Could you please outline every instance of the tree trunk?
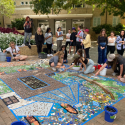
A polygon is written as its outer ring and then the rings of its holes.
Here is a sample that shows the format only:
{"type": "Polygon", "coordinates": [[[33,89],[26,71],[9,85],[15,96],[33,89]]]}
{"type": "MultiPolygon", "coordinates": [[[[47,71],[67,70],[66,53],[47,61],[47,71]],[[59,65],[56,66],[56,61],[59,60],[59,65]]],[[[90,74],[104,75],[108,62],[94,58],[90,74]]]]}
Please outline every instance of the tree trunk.
{"type": "Polygon", "coordinates": [[[3,22],[3,27],[5,27],[4,22],[4,15],[2,16],[3,22]]]}
{"type": "Polygon", "coordinates": [[[105,24],[107,24],[107,8],[106,11],[106,15],[105,24]]]}

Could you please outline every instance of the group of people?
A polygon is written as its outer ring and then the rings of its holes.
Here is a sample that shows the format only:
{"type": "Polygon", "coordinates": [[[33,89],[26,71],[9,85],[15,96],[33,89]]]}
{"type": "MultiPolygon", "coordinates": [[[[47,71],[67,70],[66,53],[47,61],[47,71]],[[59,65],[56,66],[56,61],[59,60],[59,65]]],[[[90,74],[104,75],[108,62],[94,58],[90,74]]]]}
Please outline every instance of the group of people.
{"type": "MultiPolygon", "coordinates": [[[[69,68],[65,68],[65,71],[70,68],[71,68],[75,65],[81,65],[82,72],[86,74],[91,73],[94,71],[93,65],[94,67],[94,61],[90,59],[89,52],[90,47],[91,49],[91,37],[88,29],[81,30],[79,26],[78,29],[78,33],[76,33],[76,30],[73,26],[72,30],[72,34],[70,30],[68,30],[68,32],[66,36],[66,45],[61,47],[60,51],[55,54],[50,60],[49,63],[51,67],[55,67],[54,70],[56,70],[56,68],[64,68],[63,63],[68,62],[67,60],[66,62],[66,58],[64,60],[64,55],[66,56],[67,52],[66,48],[69,43],[69,47],[70,46],[68,55],[70,55],[71,51],[71,47],[74,46],[74,51],[73,56],[74,56],[74,60],[72,64],[69,68]],[[82,53],[84,48],[84,57],[82,53]],[[76,57],[75,53],[76,52],[77,52],[77,56],[76,57]],[[75,47],[76,47],[76,51],[75,52],[75,47]]],[[[114,32],[112,31],[110,36],[108,38],[105,29],[102,29],[99,36],[98,37],[98,64],[104,65],[96,72],[95,76],[96,74],[97,76],[100,72],[102,70],[107,66],[111,66],[115,74],[118,74],[118,78],[120,79],[123,77],[125,77],[125,58],[123,57],[125,46],[125,31],[123,30],[121,31],[119,36],[116,37],[114,32]],[[117,54],[114,54],[116,47],[117,49],[117,54]],[[107,57],[110,51],[110,54],[107,60],[107,57]]]]}
{"type": "MultiPolygon", "coordinates": [[[[41,53],[42,45],[46,43],[47,47],[47,51],[48,57],[52,56],[51,60],[50,58],[49,64],[55,71],[56,69],[57,68],[62,69],[60,68],[65,68],[62,63],[68,63],[67,56],[71,55],[71,51],[72,47],[74,48],[73,53],[73,59],[74,59],[72,64],[68,69],[73,67],[75,65],[81,65],[82,72],[86,73],[85,74],[93,72],[94,70],[93,65],[94,67],[94,61],[90,59],[89,51],[91,47],[91,36],[89,33],[89,29],[85,28],[81,29],[81,26],[78,26],[77,31],[76,30],[74,26],[72,29],[72,33],[70,29],[69,29],[67,34],[66,35],[66,44],[62,46],[62,41],[64,40],[64,36],[63,32],[59,26],[56,33],[57,45],[57,52],[53,57],[52,52],[53,39],[53,35],[51,31],[51,28],[48,28],[44,36],[43,33],[40,27],[38,27],[36,32],[35,35],[35,39],[37,47],[37,50],[38,54],[41,53]],[[69,52],[67,51],[67,47],[69,44],[69,52]]],[[[106,30],[102,29],[99,36],[98,37],[98,64],[104,65],[101,68],[96,74],[96,75],[100,74],[98,73],[107,66],[111,66],[115,73],[119,74],[117,78],[120,78],[124,76],[125,68],[125,62],[124,64],[125,59],[123,57],[125,46],[125,31],[123,30],[121,31],[119,36],[116,37],[114,32],[112,31],[109,37],[107,37],[106,30]],[[114,54],[116,47],[117,49],[117,54],[114,54]],[[107,57],[110,51],[110,54],[107,60],[107,57]]],[[[24,60],[28,57],[26,56],[20,55],[20,51],[18,47],[16,46],[14,42],[10,42],[10,47],[5,50],[2,51],[4,52],[9,51],[11,54],[14,60],[24,60]]],[[[30,17],[26,17],[26,21],[24,24],[25,33],[24,40],[24,44],[27,37],[28,35],[29,37],[29,45],[30,43],[31,31],[33,25],[31,20],[30,17]]]]}

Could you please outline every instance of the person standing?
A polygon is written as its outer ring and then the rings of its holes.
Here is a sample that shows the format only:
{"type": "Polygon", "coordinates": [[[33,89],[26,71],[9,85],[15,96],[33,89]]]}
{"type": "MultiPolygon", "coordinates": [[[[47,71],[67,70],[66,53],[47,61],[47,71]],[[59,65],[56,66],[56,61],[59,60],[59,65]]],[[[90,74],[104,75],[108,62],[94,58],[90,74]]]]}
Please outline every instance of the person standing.
{"type": "Polygon", "coordinates": [[[38,26],[37,31],[35,34],[35,39],[37,47],[37,50],[38,54],[41,53],[42,46],[44,43],[44,36],[42,32],[40,26],[39,28],[38,26]]]}
{"type": "Polygon", "coordinates": [[[83,32],[86,34],[86,38],[82,40],[82,45],[83,43],[84,47],[86,58],[90,58],[89,54],[89,50],[91,46],[91,40],[89,32],[89,29],[87,29],[83,32]]]}
{"type": "Polygon", "coordinates": [[[61,27],[58,27],[56,34],[57,40],[57,52],[61,49],[63,38],[63,31],[61,31],[61,27]]]}
{"type": "Polygon", "coordinates": [[[108,38],[107,53],[108,56],[109,51],[111,55],[112,54],[115,52],[115,46],[116,38],[118,37],[116,37],[114,32],[112,31],[110,36],[108,38]]]}
{"type": "Polygon", "coordinates": [[[51,30],[50,28],[47,28],[47,30],[45,34],[45,38],[47,46],[48,54],[47,55],[48,57],[53,56],[52,53],[51,49],[52,50],[53,39],[52,35],[51,30]],[[50,53],[50,54],[49,55],[49,53],[50,53]]]}
{"type": "Polygon", "coordinates": [[[78,49],[82,49],[81,40],[82,38],[83,40],[83,31],[81,30],[81,26],[78,26],[78,32],[76,36],[76,51],[77,53],[78,49]]]}
{"type": "Polygon", "coordinates": [[[107,48],[108,40],[107,36],[106,31],[105,29],[102,29],[99,36],[98,37],[98,64],[104,64],[106,59],[107,59],[107,55],[106,57],[107,53],[107,48]]]}
{"type": "Polygon", "coordinates": [[[117,37],[116,41],[117,45],[117,53],[123,56],[124,51],[125,47],[125,31],[123,30],[119,33],[121,34],[117,37]]]}
{"type": "Polygon", "coordinates": [[[25,46],[25,42],[28,36],[28,41],[30,46],[30,38],[32,35],[32,22],[30,21],[30,17],[28,15],[26,18],[26,21],[23,26],[25,31],[24,36],[24,41],[22,45],[23,46],[25,46]]]}
{"type": "Polygon", "coordinates": [[[72,46],[74,47],[74,50],[73,57],[75,53],[76,43],[76,37],[77,33],[75,27],[74,28],[73,26],[72,31],[70,38],[70,45],[68,57],[70,55],[72,46]]]}
{"type": "Polygon", "coordinates": [[[70,47],[70,40],[71,32],[69,28],[67,35],[66,33],[66,49],[69,44],[70,47]]]}

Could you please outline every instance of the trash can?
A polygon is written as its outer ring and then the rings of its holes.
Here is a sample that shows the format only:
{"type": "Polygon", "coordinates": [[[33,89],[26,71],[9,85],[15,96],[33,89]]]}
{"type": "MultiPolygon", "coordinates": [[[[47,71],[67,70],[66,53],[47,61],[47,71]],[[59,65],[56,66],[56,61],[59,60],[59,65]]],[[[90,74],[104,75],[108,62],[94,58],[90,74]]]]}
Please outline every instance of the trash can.
{"type": "Polygon", "coordinates": [[[0,61],[6,61],[6,57],[7,53],[0,52],[0,61]]]}
{"type": "Polygon", "coordinates": [[[22,121],[16,121],[12,123],[10,124],[12,125],[26,125],[26,123],[22,121]]]}
{"type": "Polygon", "coordinates": [[[118,111],[115,107],[111,106],[107,106],[104,108],[105,114],[105,121],[109,122],[113,122],[116,117],[116,115],[118,112],[118,111]]]}
{"type": "Polygon", "coordinates": [[[11,62],[11,57],[6,57],[7,61],[7,62],[11,62]]]}

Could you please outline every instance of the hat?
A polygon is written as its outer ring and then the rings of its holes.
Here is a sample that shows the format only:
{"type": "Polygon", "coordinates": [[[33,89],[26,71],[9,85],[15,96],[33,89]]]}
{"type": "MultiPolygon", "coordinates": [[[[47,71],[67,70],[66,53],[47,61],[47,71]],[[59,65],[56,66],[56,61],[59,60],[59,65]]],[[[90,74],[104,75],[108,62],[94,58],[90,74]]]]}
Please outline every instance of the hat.
{"type": "Polygon", "coordinates": [[[112,60],[115,59],[115,54],[110,54],[108,58],[108,61],[110,62],[114,61],[112,60]]]}
{"type": "Polygon", "coordinates": [[[73,57],[73,61],[74,60],[79,57],[81,57],[77,54],[76,53],[73,57]]]}
{"type": "Polygon", "coordinates": [[[73,26],[72,30],[76,30],[75,26],[74,28],[73,26]]]}
{"type": "Polygon", "coordinates": [[[83,31],[88,32],[89,32],[89,29],[86,29],[83,31]]]}

